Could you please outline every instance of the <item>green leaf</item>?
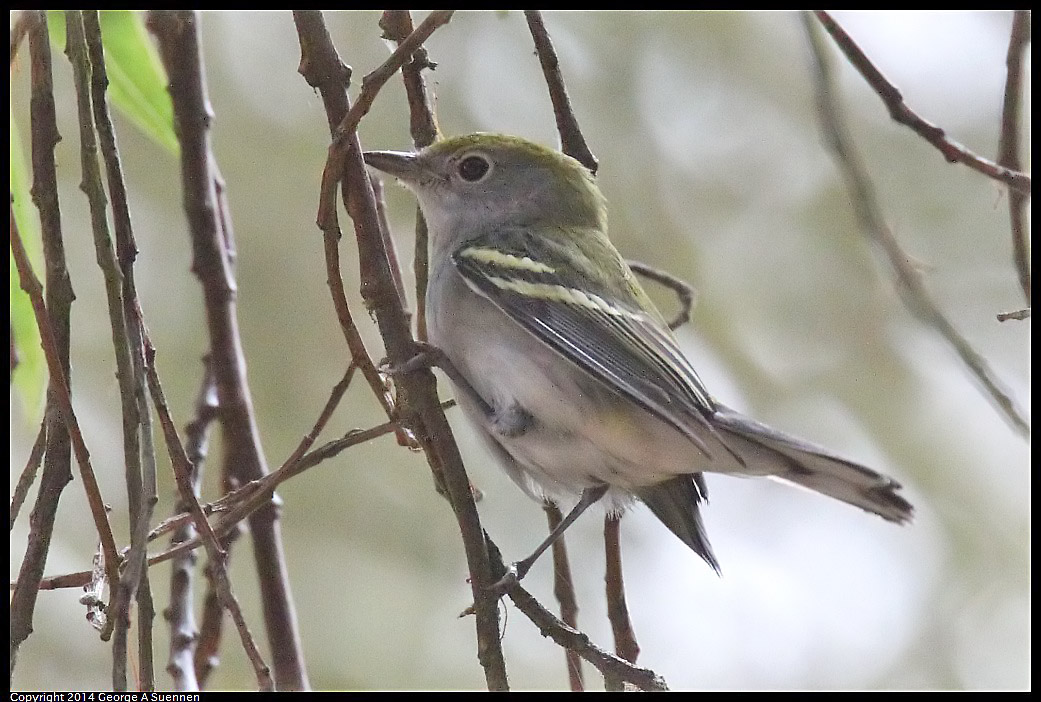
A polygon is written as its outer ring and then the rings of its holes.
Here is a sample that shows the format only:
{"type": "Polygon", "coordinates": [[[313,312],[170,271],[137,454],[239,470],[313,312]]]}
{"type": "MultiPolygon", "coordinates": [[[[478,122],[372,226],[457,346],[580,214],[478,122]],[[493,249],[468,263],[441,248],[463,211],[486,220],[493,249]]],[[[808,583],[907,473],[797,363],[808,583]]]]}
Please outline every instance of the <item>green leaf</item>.
{"type": "MultiPolygon", "coordinates": [[[[139,12],[126,10],[104,10],[99,13],[109,86],[108,94],[114,106],[140,130],[174,155],[180,151],[173,125],[172,103],[167,90],[167,80],[156,50],[149,37],[139,12]]],[[[49,10],[48,21],[52,42],[59,47],[64,48],[66,31],[63,12],[49,10]]]]}
{"type": "MultiPolygon", "coordinates": [[[[14,386],[21,397],[27,417],[36,418],[42,412],[47,376],[39,332],[28,295],[21,290],[13,254],[10,258],[10,307],[12,340],[20,361],[13,374],[14,386]]],[[[10,125],[10,177],[13,215],[23,243],[36,270],[40,270],[41,244],[38,222],[31,203],[29,179],[17,125],[12,111],[10,125]]]]}

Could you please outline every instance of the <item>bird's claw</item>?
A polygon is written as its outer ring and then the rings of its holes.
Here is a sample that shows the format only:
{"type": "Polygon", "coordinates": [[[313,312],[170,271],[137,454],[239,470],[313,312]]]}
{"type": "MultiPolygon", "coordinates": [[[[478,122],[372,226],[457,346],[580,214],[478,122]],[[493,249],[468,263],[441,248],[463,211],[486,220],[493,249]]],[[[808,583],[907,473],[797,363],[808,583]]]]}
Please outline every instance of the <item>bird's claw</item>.
{"type": "Polygon", "coordinates": [[[419,341],[413,341],[416,352],[411,358],[399,364],[391,363],[389,359],[385,359],[380,365],[381,372],[391,376],[401,376],[425,368],[431,368],[437,366],[443,366],[446,362],[444,352],[432,345],[419,341]]]}

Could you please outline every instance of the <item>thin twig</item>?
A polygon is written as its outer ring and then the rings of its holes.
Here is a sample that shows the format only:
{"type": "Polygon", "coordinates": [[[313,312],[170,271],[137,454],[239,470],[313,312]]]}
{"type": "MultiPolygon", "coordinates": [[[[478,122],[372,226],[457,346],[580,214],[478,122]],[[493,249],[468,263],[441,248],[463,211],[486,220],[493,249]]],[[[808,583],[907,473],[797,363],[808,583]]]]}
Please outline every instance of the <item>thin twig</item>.
{"type": "Polygon", "coordinates": [[[634,273],[655,281],[673,291],[677,297],[681,308],[675,317],[668,324],[669,328],[674,330],[690,321],[692,311],[696,301],[697,293],[696,289],[687,282],[664,271],[639,261],[629,260],[628,264],[634,273]]]}
{"type": "MultiPolygon", "coordinates": [[[[430,60],[426,48],[422,47],[413,54],[412,60],[402,66],[401,71],[410,113],[410,132],[414,146],[419,149],[429,146],[438,138],[439,134],[432,106],[428,96],[422,71],[426,69],[433,70],[437,65],[430,60]]],[[[416,287],[416,335],[419,340],[427,342],[426,296],[429,273],[428,229],[421,210],[417,205],[413,269],[416,287]]],[[[400,45],[414,30],[411,14],[408,10],[385,10],[379,24],[384,33],[384,37],[400,45]]]]}
{"type": "MultiPolygon", "coordinates": [[[[353,429],[341,438],[330,441],[305,454],[294,462],[288,462],[261,480],[251,482],[213,502],[200,506],[205,514],[221,513],[228,515],[215,525],[212,530],[219,536],[237,523],[249,516],[252,510],[262,505],[270,492],[286,481],[354,446],[362,444],[393,432],[397,426],[395,422],[386,422],[367,429],[353,429]]],[[[90,578],[89,570],[43,578],[39,590],[50,590],[83,586],[90,578]]],[[[188,541],[177,544],[148,558],[148,565],[153,566],[177,557],[202,545],[202,541],[198,536],[188,541]]],[[[193,514],[185,513],[169,518],[155,528],[149,538],[154,539],[193,520],[193,514]]],[[[442,409],[447,409],[455,405],[454,399],[441,402],[442,409]]]]}
{"type": "Polygon", "coordinates": [[[907,106],[899,89],[884,76],[840,25],[826,11],[813,11],[816,17],[832,37],[847,58],[882,100],[893,120],[910,128],[939,150],[947,161],[953,163],[959,162],[991,178],[1004,183],[1014,190],[1029,194],[1031,187],[1031,176],[1018,170],[1007,168],[974,153],[962,145],[950,140],[943,129],[925,120],[907,106]]]}
{"type": "Polygon", "coordinates": [[[640,651],[630,619],[626,602],[621,562],[620,537],[620,517],[605,516],[604,527],[605,555],[606,564],[605,579],[607,608],[615,643],[615,652],[621,657],[631,663],[635,663],[640,651]]]}
{"type": "Polygon", "coordinates": [[[259,689],[270,692],[274,687],[269,668],[264,661],[249,630],[231,586],[224,564],[223,552],[211,527],[193,491],[191,474],[192,468],[179,438],[154,365],[155,351],[146,334],[145,338],[146,356],[146,371],[151,394],[168,449],[180,496],[188,504],[196,528],[202,536],[202,542],[215,566],[219,597],[235,623],[247,656],[253,666],[259,689]]]}
{"type": "Polygon", "coordinates": [[[361,119],[368,111],[382,87],[428,38],[437,29],[450,21],[455,10],[436,10],[431,13],[398,47],[386,61],[362,79],[362,87],[358,99],[348,110],[336,127],[323,172],[318,221],[319,227],[324,231],[334,227],[336,218],[335,201],[336,184],[343,178],[347,159],[345,158],[355,139],[357,127],[361,119]]]}
{"type": "MultiPolygon", "coordinates": [[[[1020,105],[1022,94],[1022,69],[1025,52],[1030,41],[1031,23],[1031,10],[1014,10],[1012,26],[1006,60],[1007,72],[1004,94],[997,163],[1017,172],[1021,168],[1019,153],[1020,105]]],[[[1027,303],[1031,304],[1031,282],[1030,239],[1025,208],[1030,194],[1011,189],[1008,196],[1015,269],[1027,303]]]]}
{"type": "MultiPolygon", "coordinates": [[[[212,116],[205,87],[202,52],[198,34],[199,14],[189,11],[151,11],[148,23],[158,39],[161,57],[169,75],[176,130],[181,147],[182,187],[193,247],[192,267],[203,289],[210,343],[220,404],[226,463],[234,467],[231,472],[244,481],[258,479],[268,473],[246,378],[244,353],[238,326],[235,296],[236,284],[230,268],[226,236],[228,228],[219,221],[209,126],[212,116]]],[[[250,528],[268,640],[276,684],[281,691],[309,688],[297,621],[291,597],[279,526],[277,501],[273,498],[269,507],[250,515],[250,528]]]]}
{"type": "MultiPolygon", "coordinates": [[[[451,18],[451,11],[434,11],[398,48],[384,64],[364,79],[360,102],[352,109],[345,94],[336,96],[336,105],[347,108],[329,151],[323,175],[318,224],[329,240],[331,232],[339,233],[335,204],[336,189],[342,177],[347,177],[342,198],[354,225],[358,247],[363,300],[374,315],[392,365],[401,365],[415,355],[415,346],[404,311],[400,307],[380,234],[375,204],[355,129],[360,118],[376,96],[376,92],[433,31],[451,18]]],[[[508,689],[499,631],[497,600],[490,591],[491,577],[483,532],[460,454],[437,397],[436,379],[429,369],[419,369],[396,378],[403,425],[410,427],[425,452],[436,481],[446,487],[463,540],[475,604],[478,653],[490,691],[508,689]]],[[[301,61],[301,66],[341,64],[319,13],[295,12],[302,50],[315,54],[301,61]]],[[[330,113],[327,117],[331,124],[339,115],[330,113]]],[[[335,103],[330,99],[325,99],[327,110],[335,103]]]]}
{"type": "MultiPolygon", "coordinates": [[[[347,113],[346,97],[352,69],[342,63],[337,53],[320,50],[327,45],[332,45],[319,11],[293,11],[301,47],[301,56],[298,71],[310,86],[319,91],[325,107],[330,134],[334,135],[339,119],[335,116],[347,113]]],[[[343,286],[339,254],[340,231],[338,227],[323,232],[327,282],[336,314],[353,362],[359,367],[367,383],[389,419],[394,420],[395,410],[389,388],[384,378],[376,367],[353,320],[343,286]]],[[[403,430],[398,435],[399,445],[406,445],[410,442],[403,430]]]]}
{"type": "MultiPolygon", "coordinates": [[[[518,583],[510,587],[506,593],[514,604],[539,630],[542,635],[551,639],[560,646],[575,652],[608,678],[628,683],[643,691],[667,691],[668,687],[663,679],[652,670],[638,667],[596,646],[586,634],[566,625],[545,608],[518,583]]],[[[489,555],[494,573],[505,574],[505,567],[499,552],[489,541],[489,555]]]]}
{"type": "Polygon", "coordinates": [[[997,319],[999,322],[1003,322],[1011,320],[1024,320],[1031,317],[1031,312],[1030,308],[1024,308],[1026,309],[1016,310],[1011,312],[1001,313],[997,314],[997,319]]]}
{"type": "MultiPolygon", "coordinates": [[[[568,557],[565,539],[563,535],[552,543],[552,551],[554,570],[554,594],[560,606],[560,617],[564,624],[577,630],[578,608],[568,557]]],[[[565,661],[568,673],[569,685],[572,692],[585,692],[585,686],[580,658],[576,652],[565,648],[565,661]]],[[[556,529],[562,520],[563,516],[559,508],[552,502],[547,500],[542,503],[547,516],[548,528],[551,533],[556,529]]]]}
{"type": "Polygon", "coordinates": [[[122,302],[132,363],[134,400],[136,408],[136,423],[140,432],[139,450],[140,458],[141,488],[136,520],[131,522],[131,552],[129,556],[128,573],[140,572],[137,584],[137,616],[139,671],[138,688],[143,691],[154,690],[154,653],[152,643],[152,627],[154,612],[147,570],[144,566],[146,537],[155,505],[158,501],[156,460],[144,367],[144,351],[142,337],[143,322],[137,294],[133,266],[137,251],[131,223],[126,188],[114,130],[108,109],[107,96],[108,80],[98,11],[84,11],[83,22],[92,69],[91,86],[93,113],[106,175],[113,216],[113,229],[120,272],[122,276],[122,302]]]}
{"type": "Polygon", "coordinates": [[[12,214],[11,219],[11,249],[17,268],[22,289],[29,295],[41,335],[42,346],[51,377],[50,382],[56,402],[56,411],[60,416],[68,432],[80,471],[92,515],[100,537],[106,562],[106,573],[111,583],[117,582],[119,559],[111,527],[107,518],[105,504],[98,485],[74,410],[47,308],[44,302],[42,286],[33,272],[12,214]]]}
{"type": "Polygon", "coordinates": [[[47,446],[41,483],[33,513],[33,524],[15,589],[10,602],[10,666],[13,671],[18,648],[31,632],[37,594],[49,548],[58,501],[63,488],[71,478],[69,455],[70,443],[74,449],[90,508],[105,553],[108,578],[113,584],[118,578],[118,558],[115,542],[85,444],[73,411],[69,386],[69,312],[74,295],[66,266],[61,233],[54,151],[55,146],[60,139],[56,123],[47,19],[45,11],[25,11],[33,13],[29,34],[32,83],[30,109],[32,127],[33,199],[39,211],[46,269],[47,300],[45,305],[41,284],[32,270],[11,210],[10,227],[11,247],[22,287],[29,293],[49,373],[47,446]]]}
{"type": "Polygon", "coordinates": [[[525,10],[524,14],[535,45],[536,50],[549,91],[563,152],[579,161],[594,174],[598,171],[598,161],[590,150],[578,125],[559,68],[559,61],[552,43],[544,24],[541,12],[537,10],[525,10]]]}
{"type": "MultiPolygon", "coordinates": [[[[175,691],[196,692],[201,690],[196,672],[195,655],[198,632],[195,622],[193,593],[194,573],[197,558],[194,550],[188,550],[174,559],[171,565],[170,603],[163,614],[170,627],[170,640],[168,662],[166,669],[173,679],[175,691]]],[[[191,476],[192,495],[199,496],[211,430],[219,415],[216,387],[208,355],[203,360],[204,372],[195,403],[195,417],[185,426],[185,453],[192,467],[191,476]]],[[[177,528],[170,541],[172,547],[192,540],[197,534],[188,512],[190,505],[183,497],[179,497],[174,507],[178,515],[187,517],[177,528]]],[[[160,530],[160,524],[148,537],[160,530]]],[[[204,514],[211,512],[204,507],[204,514]]]]}
{"type": "Polygon", "coordinates": [[[47,422],[46,417],[42,421],[28,458],[18,480],[12,495],[10,509],[10,529],[12,530],[23,503],[35,479],[43,458],[46,442],[46,432],[47,422]]]}
{"type": "MultiPolygon", "coordinates": [[[[87,196],[97,262],[102,271],[121,403],[125,478],[128,500],[130,524],[137,525],[140,514],[141,480],[138,413],[133,382],[132,362],[127,334],[122,295],[122,278],[108,226],[107,202],[97,157],[98,148],[95,134],[90,91],[91,75],[82,12],[67,9],[64,14],[66,29],[66,52],[73,69],[78,114],[82,179],[79,187],[87,196]]],[[[138,585],[146,544],[142,539],[131,547],[132,560],[138,564],[135,568],[127,568],[118,582],[113,582],[113,605],[107,616],[114,624],[112,682],[115,691],[127,691],[127,648],[130,625],[130,606],[138,585]]]]}
{"type": "Polygon", "coordinates": [[[1029,426],[1018,408],[984,360],[960,334],[934,302],[910,258],[902,249],[886,223],[871,181],[856,152],[839,108],[834,99],[837,89],[832,80],[831,69],[823,43],[808,13],[803,13],[802,17],[815,60],[818,108],[828,148],[832,151],[846,181],[854,208],[864,234],[883,249],[896,276],[898,290],[909,311],[940,334],[955,350],[972,375],[980,382],[989,397],[1009,424],[1025,437],[1029,432],[1029,426]]]}

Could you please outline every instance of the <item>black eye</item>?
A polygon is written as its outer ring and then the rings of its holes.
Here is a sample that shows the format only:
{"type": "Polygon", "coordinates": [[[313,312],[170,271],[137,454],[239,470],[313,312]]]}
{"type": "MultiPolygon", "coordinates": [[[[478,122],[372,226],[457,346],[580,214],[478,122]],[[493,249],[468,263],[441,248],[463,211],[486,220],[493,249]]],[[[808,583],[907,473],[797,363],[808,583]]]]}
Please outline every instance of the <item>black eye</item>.
{"type": "Polygon", "coordinates": [[[488,172],[491,166],[488,160],[482,156],[472,155],[466,157],[459,162],[457,169],[460,176],[464,181],[471,182],[476,182],[482,179],[488,172]]]}

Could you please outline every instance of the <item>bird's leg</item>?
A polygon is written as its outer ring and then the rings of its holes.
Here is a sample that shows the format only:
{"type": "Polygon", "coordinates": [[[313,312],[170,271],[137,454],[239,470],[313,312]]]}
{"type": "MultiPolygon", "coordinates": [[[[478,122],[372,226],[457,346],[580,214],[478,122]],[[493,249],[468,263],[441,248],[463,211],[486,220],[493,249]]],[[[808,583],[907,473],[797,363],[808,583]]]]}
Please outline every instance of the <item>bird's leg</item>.
{"type": "Polygon", "coordinates": [[[503,593],[511,586],[518,583],[527,573],[535,562],[587,508],[601,499],[610,487],[605,484],[584,489],[578,502],[567,515],[552,531],[530,556],[509,566],[504,576],[489,588],[495,592],[503,593]]]}
{"type": "Polygon", "coordinates": [[[471,397],[480,410],[490,419],[494,419],[495,413],[491,406],[487,404],[455,366],[449,357],[439,347],[420,341],[414,341],[417,352],[413,357],[401,364],[393,365],[386,363],[381,364],[381,370],[391,376],[402,375],[424,368],[440,367],[459,389],[471,397]]]}

